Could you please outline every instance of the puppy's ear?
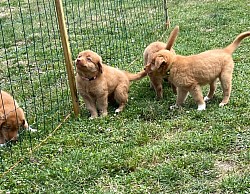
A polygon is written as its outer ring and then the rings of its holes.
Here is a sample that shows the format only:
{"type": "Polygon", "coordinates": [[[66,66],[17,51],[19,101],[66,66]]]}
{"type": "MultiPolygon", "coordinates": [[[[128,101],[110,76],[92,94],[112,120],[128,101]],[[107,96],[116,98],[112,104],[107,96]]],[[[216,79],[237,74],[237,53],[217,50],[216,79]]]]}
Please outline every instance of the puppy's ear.
{"type": "Polygon", "coordinates": [[[26,129],[30,128],[29,127],[27,122],[24,118],[22,121],[22,126],[26,129]]]}
{"type": "Polygon", "coordinates": [[[167,64],[167,62],[163,56],[158,56],[155,60],[155,68],[158,69],[162,66],[163,66],[167,64]]]}
{"type": "Polygon", "coordinates": [[[0,114],[0,128],[1,130],[2,126],[6,121],[5,116],[2,114],[0,114]]]}
{"type": "Polygon", "coordinates": [[[102,73],[103,73],[102,68],[102,57],[100,56],[98,56],[98,60],[97,64],[99,72],[102,73]]]}
{"type": "Polygon", "coordinates": [[[100,61],[97,63],[98,68],[100,73],[103,73],[102,69],[102,65],[100,61]]]}

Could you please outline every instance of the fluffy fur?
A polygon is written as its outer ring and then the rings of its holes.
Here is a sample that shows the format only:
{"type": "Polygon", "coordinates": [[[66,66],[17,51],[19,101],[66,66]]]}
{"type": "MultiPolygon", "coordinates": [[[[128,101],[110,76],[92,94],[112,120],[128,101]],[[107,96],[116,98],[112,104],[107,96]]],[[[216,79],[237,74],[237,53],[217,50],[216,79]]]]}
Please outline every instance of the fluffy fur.
{"type": "Polygon", "coordinates": [[[18,131],[20,127],[33,131],[37,131],[36,130],[29,128],[29,126],[25,118],[25,116],[22,108],[20,108],[16,101],[13,98],[10,94],[4,91],[0,90],[0,145],[4,145],[7,141],[16,141],[18,138],[18,131]]]}
{"type": "MultiPolygon", "coordinates": [[[[153,54],[161,50],[165,50],[163,49],[170,50],[174,55],[175,53],[175,52],[173,48],[172,48],[177,37],[179,30],[179,26],[176,26],[171,33],[167,42],[168,43],[160,42],[154,42],[148,45],[144,51],[143,55],[144,61],[144,66],[148,65],[150,61],[152,61],[153,54]]],[[[156,97],[159,99],[162,99],[163,97],[163,89],[162,85],[163,79],[167,78],[167,73],[164,68],[163,68],[160,66],[155,66],[155,67],[152,72],[151,72],[148,74],[150,78],[150,82],[154,89],[156,93],[156,97]]],[[[176,88],[170,81],[170,84],[174,92],[175,94],[176,92],[176,88]]]]}
{"type": "Polygon", "coordinates": [[[115,112],[117,113],[123,110],[128,100],[128,94],[130,82],[134,80],[138,80],[146,76],[147,74],[144,70],[136,74],[129,73],[110,66],[108,66],[102,63],[102,58],[96,53],[90,50],[85,50],[87,51],[80,52],[76,60],[76,67],[77,71],[76,80],[77,89],[81,96],[82,96],[86,106],[91,115],[91,118],[94,118],[98,116],[98,110],[101,116],[105,116],[109,113],[107,112],[108,102],[108,98],[113,98],[119,105],[115,112]]]}
{"type": "Polygon", "coordinates": [[[187,96],[188,92],[191,94],[195,101],[198,105],[198,110],[204,110],[206,107],[205,101],[207,101],[213,98],[216,88],[216,82],[218,77],[220,80],[223,92],[223,99],[219,105],[219,106],[223,106],[228,103],[231,91],[232,80],[232,76],[234,65],[232,54],[240,44],[241,40],[249,36],[250,36],[250,31],[239,34],[231,44],[226,47],[222,49],[218,49],[206,51],[199,54],[188,56],[174,55],[172,52],[165,50],[160,51],[155,54],[151,62],[153,65],[149,65],[146,69],[150,69],[153,70],[155,65],[158,66],[165,66],[166,71],[170,71],[169,79],[177,88],[177,98],[175,107],[183,104],[187,96]],[[205,85],[210,84],[210,91],[204,99],[202,93],[201,86],[205,85]]]}

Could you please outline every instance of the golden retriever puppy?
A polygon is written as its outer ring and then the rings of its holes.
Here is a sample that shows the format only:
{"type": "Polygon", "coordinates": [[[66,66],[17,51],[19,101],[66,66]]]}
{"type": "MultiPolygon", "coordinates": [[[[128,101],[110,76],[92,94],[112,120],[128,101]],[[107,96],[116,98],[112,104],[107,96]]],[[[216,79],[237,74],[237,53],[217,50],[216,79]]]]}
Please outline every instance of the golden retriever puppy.
{"type": "Polygon", "coordinates": [[[30,128],[25,118],[25,116],[22,108],[20,108],[16,101],[13,98],[10,94],[2,90],[0,90],[0,145],[2,146],[8,141],[16,141],[18,137],[18,131],[21,126],[25,129],[32,131],[37,131],[34,129],[30,128]]]}
{"type": "MultiPolygon", "coordinates": [[[[144,61],[144,65],[145,67],[148,63],[148,62],[152,60],[153,54],[161,50],[165,50],[163,49],[170,50],[174,55],[175,53],[175,52],[173,48],[172,48],[175,41],[179,32],[179,26],[176,26],[171,33],[167,42],[168,43],[160,42],[154,42],[148,45],[144,51],[143,55],[144,61]]],[[[156,97],[159,99],[162,99],[163,97],[163,90],[162,83],[164,78],[165,80],[168,76],[167,73],[164,68],[165,67],[158,66],[160,67],[156,67],[153,71],[148,74],[150,79],[150,85],[153,86],[154,89],[156,93],[156,97]]],[[[174,92],[175,94],[176,92],[176,88],[170,81],[170,84],[174,92]]]]}
{"type": "Polygon", "coordinates": [[[223,99],[219,105],[219,106],[223,106],[228,103],[231,91],[232,77],[233,70],[234,66],[234,62],[232,57],[232,53],[236,50],[242,40],[250,35],[250,31],[239,34],[231,44],[226,47],[222,49],[218,49],[206,51],[199,54],[188,56],[175,55],[171,52],[166,50],[162,50],[156,53],[152,59],[147,66],[146,71],[153,71],[156,67],[161,66],[165,67],[166,71],[170,71],[169,79],[177,88],[177,95],[176,104],[172,108],[180,106],[183,104],[187,96],[188,92],[191,94],[195,101],[198,105],[198,110],[205,110],[206,106],[205,101],[212,99],[216,89],[216,82],[218,77],[220,80],[223,92],[223,99]],[[207,95],[204,99],[202,93],[201,86],[205,85],[210,84],[210,90],[207,95]]]}
{"type": "Polygon", "coordinates": [[[76,73],[77,71],[76,80],[77,90],[83,98],[86,106],[91,115],[91,118],[97,118],[99,110],[100,116],[107,116],[108,98],[112,98],[120,105],[115,111],[116,113],[121,112],[124,108],[128,100],[128,94],[130,82],[134,80],[138,80],[147,75],[147,74],[144,70],[136,74],[129,73],[110,66],[108,66],[102,63],[102,58],[96,53],[90,50],[87,50],[80,52],[76,60],[76,73]]]}

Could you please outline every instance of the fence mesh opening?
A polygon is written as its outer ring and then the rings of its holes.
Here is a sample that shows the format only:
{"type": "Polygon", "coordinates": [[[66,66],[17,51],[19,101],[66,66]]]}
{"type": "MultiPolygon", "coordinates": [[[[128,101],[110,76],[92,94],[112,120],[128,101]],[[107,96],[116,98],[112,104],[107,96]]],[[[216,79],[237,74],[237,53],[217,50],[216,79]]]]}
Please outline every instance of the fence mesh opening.
{"type": "MultiPolygon", "coordinates": [[[[1,0],[0,6],[0,89],[11,94],[18,103],[25,110],[26,118],[31,127],[38,130],[35,134],[28,131],[20,130],[18,144],[13,144],[9,143],[5,146],[0,148],[0,158],[1,170],[5,171],[21,158],[50,133],[63,119],[72,110],[72,106],[60,37],[58,23],[54,1],[44,0],[40,1],[36,0],[1,0]]],[[[73,60],[79,52],[86,49],[90,49],[101,55],[105,63],[122,69],[136,71],[142,68],[142,52],[149,43],[158,39],[165,32],[165,24],[164,1],[150,0],[133,0],[118,1],[104,0],[96,1],[64,0],[63,4],[71,51],[73,60]]]]}

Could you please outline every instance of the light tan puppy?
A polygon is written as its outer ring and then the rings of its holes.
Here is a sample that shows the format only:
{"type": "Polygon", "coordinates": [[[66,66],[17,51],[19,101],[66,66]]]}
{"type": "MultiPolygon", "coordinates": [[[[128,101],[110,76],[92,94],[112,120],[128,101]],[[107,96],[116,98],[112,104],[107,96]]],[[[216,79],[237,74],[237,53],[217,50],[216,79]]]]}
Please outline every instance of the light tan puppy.
{"type": "Polygon", "coordinates": [[[76,64],[77,70],[76,81],[77,89],[81,96],[82,96],[86,106],[90,113],[92,118],[97,117],[99,112],[101,116],[105,116],[109,113],[107,112],[108,102],[108,98],[113,98],[119,105],[118,109],[116,109],[115,113],[121,112],[124,108],[128,100],[128,94],[130,82],[134,80],[138,80],[147,75],[145,69],[137,74],[132,74],[104,64],[102,62],[102,58],[96,53],[90,50],[85,50],[87,51],[80,52],[76,60],[76,64]]]}
{"type": "MultiPolygon", "coordinates": [[[[143,55],[144,61],[144,66],[145,66],[150,62],[148,61],[152,61],[153,54],[161,50],[165,50],[163,49],[170,50],[174,55],[175,53],[175,52],[173,48],[172,48],[176,39],[178,35],[179,30],[179,26],[176,26],[171,33],[167,42],[168,43],[160,42],[154,42],[148,45],[144,51],[143,55]]],[[[168,76],[165,68],[161,66],[157,66],[153,71],[148,74],[150,78],[150,82],[154,89],[156,93],[156,97],[159,99],[162,99],[163,97],[163,90],[162,83],[164,78],[165,80],[168,76]]],[[[170,81],[170,84],[174,92],[175,94],[176,92],[176,88],[170,81]]]]}
{"type": "Polygon", "coordinates": [[[37,131],[36,130],[29,128],[27,121],[26,121],[24,113],[22,108],[20,108],[16,101],[15,101],[11,95],[6,92],[2,90],[0,90],[0,146],[4,145],[7,141],[16,141],[18,137],[18,131],[20,127],[33,131],[37,131]]]}
{"type": "Polygon", "coordinates": [[[239,45],[242,39],[250,36],[250,31],[239,34],[236,38],[231,44],[226,47],[222,49],[218,49],[206,51],[196,55],[187,56],[175,55],[172,52],[165,50],[160,51],[154,55],[153,59],[149,63],[147,66],[146,71],[150,70],[154,70],[155,67],[163,65],[170,73],[169,78],[172,83],[177,87],[177,98],[175,107],[181,106],[184,102],[187,96],[188,92],[191,94],[195,101],[198,105],[198,110],[205,110],[206,106],[205,101],[212,99],[216,89],[216,82],[218,77],[220,80],[223,92],[223,99],[220,104],[221,107],[228,103],[231,91],[232,77],[233,70],[234,66],[234,62],[232,58],[232,54],[239,45]],[[210,91],[204,99],[202,93],[201,86],[205,85],[210,84],[210,91]]]}

